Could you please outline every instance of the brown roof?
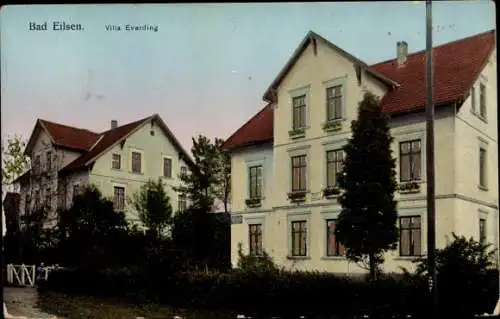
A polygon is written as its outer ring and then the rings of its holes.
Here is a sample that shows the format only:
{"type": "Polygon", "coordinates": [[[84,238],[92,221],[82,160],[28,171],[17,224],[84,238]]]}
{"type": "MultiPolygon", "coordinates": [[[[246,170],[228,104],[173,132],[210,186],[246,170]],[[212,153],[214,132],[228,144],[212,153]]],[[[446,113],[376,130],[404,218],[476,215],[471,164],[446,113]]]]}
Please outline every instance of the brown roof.
{"type": "Polygon", "coordinates": [[[226,140],[223,146],[225,148],[231,149],[237,147],[244,147],[267,142],[273,140],[273,110],[272,105],[268,104],[241,127],[226,140]]]}
{"type": "MultiPolygon", "coordinates": [[[[433,99],[435,104],[442,104],[457,101],[462,101],[468,96],[470,88],[484,67],[495,46],[495,29],[487,32],[438,46],[433,48],[434,64],[434,94],[433,99]]],[[[425,104],[425,50],[408,55],[405,66],[398,67],[396,59],[378,63],[370,67],[371,71],[393,80],[396,85],[381,99],[381,106],[385,111],[391,114],[423,109],[425,104]]],[[[229,150],[255,144],[273,140],[273,113],[271,108],[267,106],[249,120],[228,139],[224,146],[229,150]]],[[[277,83],[273,83],[264,95],[265,99],[271,97],[271,89],[277,83]]],[[[286,68],[292,66],[286,66],[275,82],[287,72],[286,68]]]]}
{"type": "Polygon", "coordinates": [[[86,151],[96,142],[100,134],[90,131],[86,129],[78,128],[61,124],[48,121],[47,120],[39,119],[39,123],[47,130],[47,132],[51,137],[55,145],[60,147],[73,149],[77,150],[86,151]]]}
{"type": "Polygon", "coordinates": [[[142,124],[153,117],[149,116],[149,117],[124,125],[118,127],[114,129],[111,129],[103,133],[101,133],[97,140],[90,147],[88,152],[79,157],[62,169],[62,171],[69,171],[87,166],[89,162],[114,145],[132,132],[142,124]]]}

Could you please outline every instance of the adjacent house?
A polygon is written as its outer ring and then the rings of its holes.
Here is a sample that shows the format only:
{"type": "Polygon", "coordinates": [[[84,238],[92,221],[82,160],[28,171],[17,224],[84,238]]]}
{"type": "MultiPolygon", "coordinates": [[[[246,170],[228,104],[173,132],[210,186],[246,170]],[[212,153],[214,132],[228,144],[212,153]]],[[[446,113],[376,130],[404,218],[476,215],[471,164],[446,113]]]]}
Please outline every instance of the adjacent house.
{"type": "MultiPolygon", "coordinates": [[[[342,170],[343,148],[350,136],[350,122],[356,118],[358,104],[367,90],[380,97],[382,110],[389,114],[399,189],[397,193],[400,237],[397,249],[387,253],[384,271],[398,271],[400,265],[414,270],[413,260],[426,253],[426,196],[425,51],[408,54],[408,43],[398,42],[394,59],[370,66],[313,32],[309,32],[262,97],[267,105],[238,129],[224,144],[232,152],[232,203],[231,252],[233,266],[237,261],[238,242],[242,244],[245,253],[260,256],[264,250],[280,265],[290,269],[326,271],[340,273],[363,273],[363,269],[345,259],[343,246],[335,238],[335,221],[341,210],[335,190],[337,173],[342,170]]],[[[436,200],[436,239],[438,248],[444,247],[452,238],[453,232],[498,246],[499,220],[498,208],[497,87],[495,30],[434,47],[434,72],[436,200]]],[[[371,165],[368,157],[365,165],[371,165]]]]}
{"type": "Polygon", "coordinates": [[[57,208],[70,208],[73,199],[86,185],[93,184],[97,186],[105,197],[112,199],[116,210],[125,212],[128,219],[133,222],[139,218],[126,199],[139,189],[142,185],[150,179],[162,178],[175,211],[184,210],[187,201],[174,191],[172,187],[180,185],[179,175],[182,170],[191,170],[193,166],[190,157],[159,115],[155,114],[143,119],[119,126],[116,120],[111,121],[110,129],[100,133],[39,119],[37,120],[24,152],[31,158],[31,169],[16,180],[20,185],[20,209],[21,215],[43,205],[49,213],[48,225],[54,225],[57,221],[57,208]]]}

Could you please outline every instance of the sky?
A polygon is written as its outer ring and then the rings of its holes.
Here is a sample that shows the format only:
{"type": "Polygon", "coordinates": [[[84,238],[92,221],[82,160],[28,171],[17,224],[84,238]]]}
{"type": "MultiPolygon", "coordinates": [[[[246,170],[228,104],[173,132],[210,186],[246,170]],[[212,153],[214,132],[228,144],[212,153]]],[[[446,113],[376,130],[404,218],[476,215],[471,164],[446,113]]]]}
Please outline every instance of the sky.
{"type": "MultiPolygon", "coordinates": [[[[425,2],[414,1],[372,2],[209,4],[50,5],[3,6],[0,13],[1,57],[1,138],[18,133],[28,140],[37,118],[102,132],[110,128],[110,120],[117,120],[119,125],[158,113],[188,151],[191,147],[191,137],[198,134],[226,139],[265,105],[261,97],[308,31],[312,30],[368,64],[395,58],[397,41],[407,41],[409,53],[425,49],[425,2]],[[83,30],[52,31],[53,21],[82,25],[83,30]],[[158,30],[126,31],[126,24],[156,26],[158,30]],[[30,23],[42,24],[48,22],[48,31],[30,30],[30,23]],[[105,30],[108,25],[122,26],[120,31],[105,30]]],[[[495,6],[493,1],[480,0],[476,1],[437,1],[433,3],[434,46],[495,28],[495,6]]]]}

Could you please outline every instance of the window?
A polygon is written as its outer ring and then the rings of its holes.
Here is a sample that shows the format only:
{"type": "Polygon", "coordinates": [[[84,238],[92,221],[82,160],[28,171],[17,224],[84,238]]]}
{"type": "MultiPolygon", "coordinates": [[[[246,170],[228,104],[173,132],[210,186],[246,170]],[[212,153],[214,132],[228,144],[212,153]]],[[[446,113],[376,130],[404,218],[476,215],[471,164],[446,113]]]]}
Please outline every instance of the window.
{"type": "Polygon", "coordinates": [[[141,153],[137,152],[132,152],[132,172],[135,173],[140,173],[142,172],[141,167],[142,164],[141,153]]]}
{"type": "Polygon", "coordinates": [[[337,256],[341,256],[344,255],[344,247],[341,243],[336,240],[335,231],[336,224],[336,220],[332,219],[328,219],[330,220],[326,220],[326,235],[327,233],[326,241],[327,239],[326,245],[327,249],[326,250],[326,255],[329,257],[337,256]]]}
{"type": "Polygon", "coordinates": [[[487,186],[487,179],[486,168],[487,170],[486,162],[487,154],[486,149],[482,148],[480,148],[479,153],[479,185],[484,188],[488,187],[487,186]]]}
{"type": "Polygon", "coordinates": [[[343,157],[344,153],[343,150],[334,150],[326,152],[327,161],[327,165],[326,169],[327,173],[327,187],[333,187],[337,186],[338,182],[338,174],[342,172],[343,157]]]}
{"type": "Polygon", "coordinates": [[[171,178],[172,176],[172,159],[170,158],[163,158],[163,176],[167,178],[171,178]]]}
{"type": "Polygon", "coordinates": [[[47,208],[50,209],[52,205],[50,204],[52,203],[51,188],[47,188],[45,192],[45,203],[44,203],[47,208]]]}
{"type": "Polygon", "coordinates": [[[476,91],[474,85],[471,89],[471,109],[474,114],[476,111],[476,91]]]}
{"type": "Polygon", "coordinates": [[[183,165],[180,169],[181,174],[187,174],[187,168],[184,166],[183,165]]]}
{"type": "Polygon", "coordinates": [[[183,212],[185,211],[187,207],[186,196],[183,194],[179,194],[178,197],[178,210],[179,212],[183,212]]]}
{"type": "Polygon", "coordinates": [[[125,206],[125,188],[123,187],[115,186],[114,189],[114,196],[113,200],[114,208],[116,211],[120,211],[124,210],[125,206]]]}
{"type": "Polygon", "coordinates": [[[292,221],[291,224],[291,256],[307,256],[307,221],[292,221]]]}
{"type": "Polygon", "coordinates": [[[47,171],[50,171],[52,168],[52,153],[51,151],[47,151],[46,156],[46,167],[47,171]]]}
{"type": "Polygon", "coordinates": [[[293,109],[293,128],[294,130],[298,129],[305,128],[306,124],[306,95],[303,95],[295,97],[292,99],[293,109]]]}
{"type": "Polygon", "coordinates": [[[400,256],[421,256],[421,218],[418,216],[410,216],[408,217],[400,217],[400,256]]]}
{"type": "Polygon", "coordinates": [[[416,140],[408,141],[400,143],[400,181],[403,182],[416,181],[421,179],[421,139],[416,140]]]}
{"type": "Polygon", "coordinates": [[[35,173],[39,173],[40,167],[40,155],[36,155],[35,157],[34,164],[33,166],[34,170],[35,173]]]}
{"type": "Polygon", "coordinates": [[[262,235],[262,224],[250,224],[249,227],[249,254],[253,256],[262,256],[263,252],[262,235]]]}
{"type": "Polygon", "coordinates": [[[73,187],[73,199],[74,201],[75,197],[79,195],[80,193],[80,185],[78,184],[74,184],[73,187]]]}
{"type": "Polygon", "coordinates": [[[262,196],[262,166],[258,165],[260,166],[257,166],[249,167],[249,197],[252,198],[261,198],[262,196]]]}
{"type": "Polygon", "coordinates": [[[482,218],[480,219],[479,220],[479,242],[484,245],[485,243],[486,245],[486,219],[482,218]]]}
{"type": "Polygon", "coordinates": [[[484,118],[486,118],[486,87],[485,85],[481,83],[480,86],[480,106],[479,104],[480,112],[480,116],[484,118]]]}
{"type": "Polygon", "coordinates": [[[306,191],[306,155],[302,155],[300,156],[296,156],[291,158],[292,166],[292,192],[302,191],[306,191]]]}
{"type": "Polygon", "coordinates": [[[327,121],[337,120],[342,118],[342,88],[341,84],[336,86],[330,87],[326,89],[327,103],[327,121]]]}
{"type": "Polygon", "coordinates": [[[34,205],[35,209],[39,208],[40,206],[40,191],[38,190],[36,190],[34,194],[34,205]]]}
{"type": "Polygon", "coordinates": [[[119,154],[112,154],[112,168],[115,169],[121,169],[121,155],[119,154]]]}

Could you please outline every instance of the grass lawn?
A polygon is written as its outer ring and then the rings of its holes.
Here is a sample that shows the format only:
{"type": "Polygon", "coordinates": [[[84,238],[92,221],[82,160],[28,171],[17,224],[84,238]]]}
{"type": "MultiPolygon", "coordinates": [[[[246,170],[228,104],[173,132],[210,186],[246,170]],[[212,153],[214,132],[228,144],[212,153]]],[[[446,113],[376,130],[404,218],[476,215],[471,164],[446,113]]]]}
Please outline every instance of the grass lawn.
{"type": "Polygon", "coordinates": [[[136,305],[113,300],[104,300],[99,298],[87,296],[76,296],[50,292],[39,293],[39,306],[42,310],[67,319],[125,319],[138,317],[161,319],[172,318],[176,315],[184,318],[203,319],[214,319],[218,318],[223,319],[235,318],[236,314],[206,312],[198,311],[190,311],[183,309],[179,309],[158,305],[150,304],[136,305]]]}

